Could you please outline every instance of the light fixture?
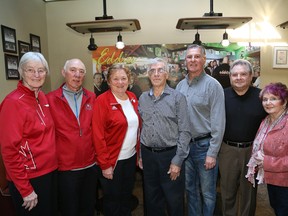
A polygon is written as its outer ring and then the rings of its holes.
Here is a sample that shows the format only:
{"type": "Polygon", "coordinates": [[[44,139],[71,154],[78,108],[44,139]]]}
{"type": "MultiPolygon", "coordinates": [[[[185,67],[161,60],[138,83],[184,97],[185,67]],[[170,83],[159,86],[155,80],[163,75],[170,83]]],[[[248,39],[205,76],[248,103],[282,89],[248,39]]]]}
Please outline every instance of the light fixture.
{"type": "Polygon", "coordinates": [[[98,47],[95,43],[95,41],[92,34],[91,33],[90,43],[87,48],[89,49],[87,50],[93,51],[97,50],[98,47]]]}
{"type": "Polygon", "coordinates": [[[76,22],[72,23],[66,23],[67,26],[79,33],[85,34],[86,33],[96,33],[111,32],[128,31],[132,31],[134,32],[141,29],[139,21],[136,19],[114,19],[113,16],[108,16],[106,10],[106,0],[103,0],[103,16],[97,17],[95,17],[95,21],[76,22]]]}
{"type": "Polygon", "coordinates": [[[197,33],[195,35],[195,42],[194,40],[193,44],[201,45],[202,43],[200,40],[200,33],[199,35],[198,30],[197,28],[197,33]]]}
{"type": "Polygon", "coordinates": [[[117,37],[116,48],[119,49],[123,49],[125,46],[124,42],[122,40],[122,36],[119,31],[119,35],[117,37]]]}
{"type": "Polygon", "coordinates": [[[230,42],[228,39],[228,35],[225,29],[225,33],[223,35],[223,40],[221,42],[222,46],[226,47],[229,46],[230,42]]]}
{"type": "Polygon", "coordinates": [[[210,12],[206,13],[204,13],[203,17],[197,18],[199,17],[191,18],[183,18],[179,19],[176,28],[181,30],[200,29],[235,29],[252,20],[252,17],[222,17],[222,13],[215,13],[213,10],[213,0],[210,0],[210,12]]]}
{"type": "Polygon", "coordinates": [[[288,27],[288,21],[287,21],[285,22],[284,22],[278,25],[277,27],[280,27],[284,29],[287,27],[288,27]]]}

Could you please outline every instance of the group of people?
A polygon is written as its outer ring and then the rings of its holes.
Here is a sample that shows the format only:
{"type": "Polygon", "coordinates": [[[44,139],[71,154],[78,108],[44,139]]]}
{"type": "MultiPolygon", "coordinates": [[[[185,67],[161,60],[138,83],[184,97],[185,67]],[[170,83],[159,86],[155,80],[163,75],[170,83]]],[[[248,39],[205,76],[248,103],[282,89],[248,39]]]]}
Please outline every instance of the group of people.
{"type": "Polygon", "coordinates": [[[124,65],[117,63],[108,68],[107,79],[109,89],[97,97],[82,86],[86,71],[85,65],[78,59],[67,60],[61,72],[65,81],[58,89],[46,95],[40,90],[49,71],[47,62],[41,53],[29,52],[24,54],[19,63],[19,71],[21,78],[16,89],[5,98],[0,107],[0,142],[2,158],[6,169],[10,192],[19,215],[57,215],[58,210],[62,216],[94,215],[96,199],[96,183],[99,178],[103,192],[103,211],[106,216],[131,216],[131,197],[134,185],[137,163],[143,171],[145,212],[147,216],[171,215],[180,216],[185,214],[185,189],[187,198],[188,216],[197,215],[212,216],[215,208],[217,192],[216,188],[218,176],[220,176],[220,183],[223,215],[255,215],[257,183],[267,183],[270,203],[277,216],[284,215],[288,213],[288,162],[288,111],[288,87],[281,83],[271,83],[261,91],[251,85],[253,71],[250,63],[243,59],[234,61],[229,72],[231,87],[224,89],[217,80],[205,73],[204,67],[206,60],[205,47],[193,44],[187,48],[185,61],[188,74],[173,90],[167,83],[169,72],[168,63],[160,57],[150,61],[147,67],[147,72],[151,85],[150,90],[142,93],[139,100],[135,94],[128,90],[132,72],[124,65]]]}

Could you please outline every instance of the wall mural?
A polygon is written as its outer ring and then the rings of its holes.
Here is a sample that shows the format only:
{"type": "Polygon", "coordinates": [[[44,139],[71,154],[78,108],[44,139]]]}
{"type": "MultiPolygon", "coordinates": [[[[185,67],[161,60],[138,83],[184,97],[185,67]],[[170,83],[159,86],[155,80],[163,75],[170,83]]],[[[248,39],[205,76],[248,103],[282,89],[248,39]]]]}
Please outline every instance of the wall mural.
{"type": "MultiPolygon", "coordinates": [[[[115,63],[124,63],[129,67],[133,75],[131,86],[136,85],[143,91],[149,90],[149,84],[148,75],[146,70],[149,60],[156,57],[161,57],[167,59],[169,66],[169,75],[168,84],[173,88],[175,88],[177,84],[186,74],[185,59],[186,49],[189,44],[167,44],[163,45],[159,44],[153,44],[151,45],[127,45],[124,49],[120,50],[114,46],[100,47],[92,53],[93,65],[93,74],[98,73],[102,73],[104,83],[109,66],[115,63]]],[[[240,46],[235,43],[230,44],[227,48],[218,43],[207,43],[203,45],[206,49],[206,65],[205,69],[206,73],[216,78],[224,88],[230,85],[228,73],[231,62],[237,59],[247,59],[253,65],[254,73],[254,77],[253,82],[260,74],[260,47],[246,46],[240,46]]]]}

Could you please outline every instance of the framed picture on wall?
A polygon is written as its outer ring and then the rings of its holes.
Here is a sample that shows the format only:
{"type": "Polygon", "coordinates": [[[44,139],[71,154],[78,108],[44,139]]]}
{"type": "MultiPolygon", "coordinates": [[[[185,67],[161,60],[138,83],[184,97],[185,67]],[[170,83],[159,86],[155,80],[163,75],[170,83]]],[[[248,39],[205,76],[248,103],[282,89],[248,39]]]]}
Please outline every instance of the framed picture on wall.
{"type": "Polygon", "coordinates": [[[5,62],[6,79],[6,80],[15,79],[20,79],[20,76],[18,70],[18,56],[14,55],[6,54],[4,54],[5,62]]]}
{"type": "Polygon", "coordinates": [[[288,68],[288,46],[280,46],[278,47],[274,47],[273,58],[273,68],[288,68]]]}
{"type": "Polygon", "coordinates": [[[16,36],[16,30],[6,26],[2,25],[1,24],[2,39],[3,47],[3,51],[6,52],[13,53],[17,53],[16,36]]]}
{"type": "Polygon", "coordinates": [[[31,51],[38,52],[42,53],[41,52],[41,47],[40,36],[34,35],[35,34],[30,34],[30,39],[31,51]]]}
{"type": "Polygon", "coordinates": [[[18,40],[18,44],[19,56],[19,61],[21,58],[25,53],[30,51],[30,44],[26,42],[18,40]]]}

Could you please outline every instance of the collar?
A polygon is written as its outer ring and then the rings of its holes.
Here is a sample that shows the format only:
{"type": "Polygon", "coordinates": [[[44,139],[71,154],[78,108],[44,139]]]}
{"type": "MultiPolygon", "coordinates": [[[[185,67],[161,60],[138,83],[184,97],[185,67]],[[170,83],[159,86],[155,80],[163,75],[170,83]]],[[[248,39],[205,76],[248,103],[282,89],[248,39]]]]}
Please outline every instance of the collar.
{"type": "MultiPolygon", "coordinates": [[[[36,97],[35,92],[36,91],[33,91],[27,87],[25,85],[24,87],[23,80],[19,80],[18,85],[17,86],[19,90],[20,88],[22,92],[23,91],[26,95],[30,95],[34,97],[36,97]]],[[[40,92],[39,90],[38,94],[40,92]]]]}
{"type": "Polygon", "coordinates": [[[234,96],[239,97],[240,97],[244,98],[249,96],[252,90],[252,88],[255,88],[251,86],[250,85],[248,89],[243,95],[239,95],[231,86],[232,91],[234,95],[234,96]]]}
{"type": "MultiPolygon", "coordinates": [[[[166,83],[165,87],[160,95],[161,96],[156,97],[159,98],[163,95],[171,94],[171,87],[169,87],[166,83]]],[[[149,92],[148,94],[151,98],[152,97],[154,96],[155,98],[154,94],[153,87],[152,87],[149,92]]]]}
{"type": "Polygon", "coordinates": [[[82,87],[76,92],[72,91],[68,88],[66,84],[65,83],[62,87],[63,91],[65,91],[65,93],[73,95],[76,94],[81,94],[83,92],[83,88],[82,87]]]}
{"type": "Polygon", "coordinates": [[[203,77],[207,75],[204,71],[202,71],[199,76],[194,77],[191,81],[189,78],[189,72],[185,77],[185,78],[187,82],[189,85],[194,84],[200,81],[203,77]]]}

